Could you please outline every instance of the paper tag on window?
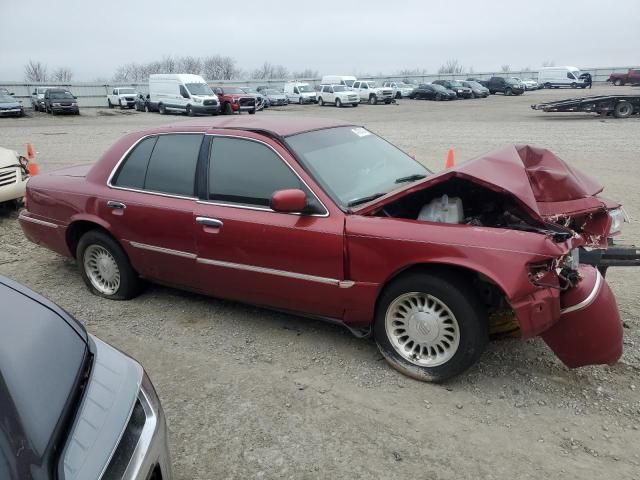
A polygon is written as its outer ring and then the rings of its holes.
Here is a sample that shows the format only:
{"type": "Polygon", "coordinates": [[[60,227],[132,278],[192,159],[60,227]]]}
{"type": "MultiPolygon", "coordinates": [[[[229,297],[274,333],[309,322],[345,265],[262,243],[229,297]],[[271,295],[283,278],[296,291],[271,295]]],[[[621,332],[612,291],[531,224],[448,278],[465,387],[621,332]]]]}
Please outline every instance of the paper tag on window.
{"type": "Polygon", "coordinates": [[[364,137],[372,134],[365,129],[361,127],[357,127],[359,128],[355,128],[351,131],[360,137],[364,137]]]}

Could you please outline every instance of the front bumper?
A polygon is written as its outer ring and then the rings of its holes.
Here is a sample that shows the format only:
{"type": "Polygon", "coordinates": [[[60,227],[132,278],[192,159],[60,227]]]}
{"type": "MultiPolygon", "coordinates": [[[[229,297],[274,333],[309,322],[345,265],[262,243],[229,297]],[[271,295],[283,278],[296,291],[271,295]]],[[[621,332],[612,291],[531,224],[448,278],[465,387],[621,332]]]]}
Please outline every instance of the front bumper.
{"type": "Polygon", "coordinates": [[[23,114],[23,109],[21,108],[13,108],[9,109],[4,109],[0,110],[0,116],[22,116],[23,114]]]}
{"type": "Polygon", "coordinates": [[[578,285],[561,295],[560,319],[552,326],[541,334],[543,339],[563,363],[571,368],[575,368],[588,365],[607,364],[611,365],[618,361],[622,354],[623,342],[622,344],[623,333],[622,324],[614,295],[599,271],[591,266],[581,265],[579,270],[582,280],[578,285]]]}
{"type": "Polygon", "coordinates": [[[220,106],[219,104],[213,105],[206,105],[196,104],[191,106],[194,113],[214,114],[220,112],[220,106]]]}
{"type": "Polygon", "coordinates": [[[57,113],[79,113],[79,107],[77,106],[49,106],[50,110],[57,113]]]}

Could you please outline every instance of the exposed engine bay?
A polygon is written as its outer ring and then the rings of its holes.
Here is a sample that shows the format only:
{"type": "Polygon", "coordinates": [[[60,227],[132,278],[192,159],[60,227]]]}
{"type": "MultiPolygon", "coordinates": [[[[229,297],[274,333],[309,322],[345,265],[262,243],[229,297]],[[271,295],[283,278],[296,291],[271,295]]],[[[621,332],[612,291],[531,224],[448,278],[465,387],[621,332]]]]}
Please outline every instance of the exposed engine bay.
{"type": "Polygon", "coordinates": [[[449,223],[453,223],[533,232],[551,236],[556,241],[565,241],[574,235],[573,231],[562,225],[537,220],[525,210],[513,196],[507,193],[498,192],[465,179],[455,177],[426,189],[417,191],[386,205],[376,214],[382,216],[449,223]]]}

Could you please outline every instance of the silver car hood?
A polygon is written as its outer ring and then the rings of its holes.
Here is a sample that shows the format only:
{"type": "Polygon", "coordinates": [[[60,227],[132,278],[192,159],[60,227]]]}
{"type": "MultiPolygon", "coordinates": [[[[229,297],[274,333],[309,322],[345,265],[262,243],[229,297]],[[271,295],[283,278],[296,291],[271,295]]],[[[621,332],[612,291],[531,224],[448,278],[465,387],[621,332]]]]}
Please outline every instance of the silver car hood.
{"type": "Polygon", "coordinates": [[[143,376],[143,367],[134,360],[90,334],[90,339],[95,347],[94,361],[86,392],[82,401],[64,452],[64,472],[66,480],[99,479],[106,468],[118,444],[130,417],[139,392],[143,376]]]}

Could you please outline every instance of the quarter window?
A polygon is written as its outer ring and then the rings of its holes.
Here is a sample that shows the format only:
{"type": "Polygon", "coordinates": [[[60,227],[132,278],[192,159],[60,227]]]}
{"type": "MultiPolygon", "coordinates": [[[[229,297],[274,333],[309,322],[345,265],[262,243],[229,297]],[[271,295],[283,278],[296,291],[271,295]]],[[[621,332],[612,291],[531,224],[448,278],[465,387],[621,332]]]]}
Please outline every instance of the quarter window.
{"type": "Polygon", "coordinates": [[[175,134],[173,135],[163,135],[159,136],[149,162],[145,180],[145,190],[188,196],[193,196],[196,165],[203,136],[199,134],[175,134]]]}
{"type": "Polygon", "coordinates": [[[285,189],[299,189],[304,188],[300,180],[273,150],[258,142],[236,138],[224,137],[214,137],[210,161],[209,178],[209,199],[218,201],[268,207],[273,193],[278,190],[285,189]]]}
{"type": "Polygon", "coordinates": [[[113,182],[114,185],[124,187],[140,189],[144,189],[144,181],[150,156],[156,141],[157,137],[153,136],[142,140],[130,153],[124,162],[113,182]]]}
{"type": "Polygon", "coordinates": [[[186,196],[193,196],[196,165],[203,136],[199,134],[172,134],[149,137],[143,140],[131,151],[113,181],[115,186],[186,196]]]}

